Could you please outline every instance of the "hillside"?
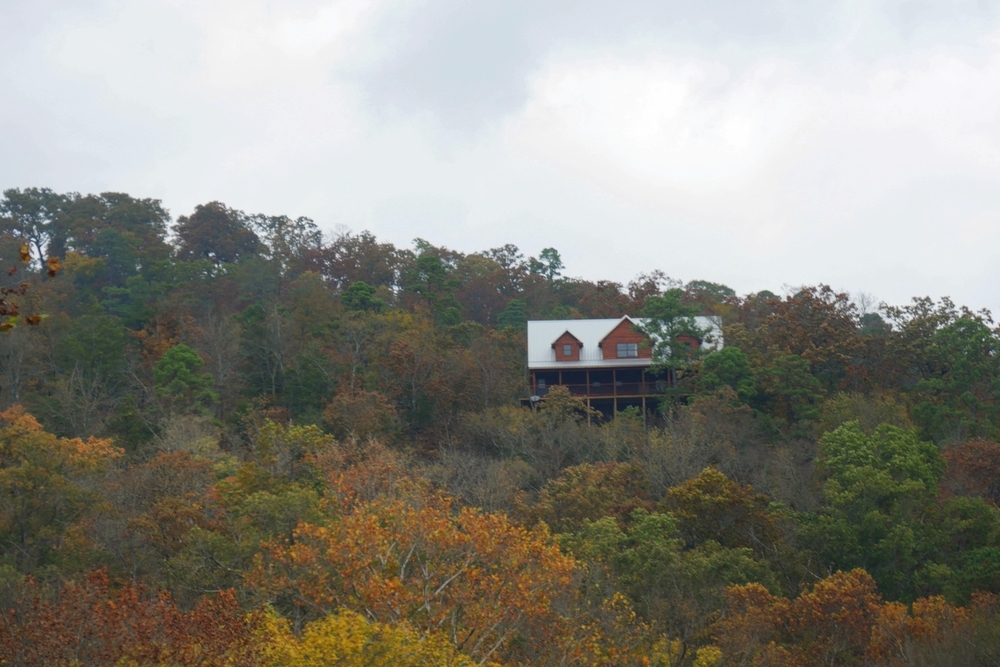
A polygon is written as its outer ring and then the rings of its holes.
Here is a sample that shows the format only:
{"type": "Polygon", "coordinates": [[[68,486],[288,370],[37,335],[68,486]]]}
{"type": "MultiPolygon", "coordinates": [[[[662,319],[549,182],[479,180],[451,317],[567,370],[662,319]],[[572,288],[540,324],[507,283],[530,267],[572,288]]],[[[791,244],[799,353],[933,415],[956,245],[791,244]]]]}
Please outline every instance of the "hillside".
{"type": "Polygon", "coordinates": [[[556,248],[528,258],[512,244],[467,255],[416,238],[412,248],[398,248],[366,232],[326,238],[310,219],[248,214],[214,201],[174,220],[156,199],[7,189],[0,203],[0,249],[11,312],[0,336],[0,642],[0,664],[347,665],[994,665],[1000,658],[1000,483],[1000,333],[987,312],[921,296],[904,305],[861,303],[824,285],[744,295],[709,280],[682,282],[657,272],[623,284],[569,278],[556,248]],[[659,349],[655,365],[675,378],[650,420],[629,409],[608,420],[559,387],[529,409],[525,330],[528,319],[614,318],[646,315],[666,332],[686,317],[709,315],[721,320],[725,348],[700,354],[659,349]]]}

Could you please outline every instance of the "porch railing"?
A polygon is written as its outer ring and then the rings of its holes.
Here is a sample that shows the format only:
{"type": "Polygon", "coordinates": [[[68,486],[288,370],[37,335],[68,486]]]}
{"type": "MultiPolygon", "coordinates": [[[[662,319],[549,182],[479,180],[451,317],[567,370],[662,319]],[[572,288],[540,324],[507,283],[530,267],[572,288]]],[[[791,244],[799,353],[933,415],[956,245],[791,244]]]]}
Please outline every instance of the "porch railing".
{"type": "MultiPolygon", "coordinates": [[[[562,385],[568,388],[573,396],[601,397],[637,396],[661,394],[666,393],[667,385],[666,381],[644,382],[619,382],[613,383],[592,382],[590,385],[569,383],[562,385]]],[[[543,387],[537,387],[535,393],[540,396],[546,395],[551,387],[557,385],[547,385],[543,387]]]]}

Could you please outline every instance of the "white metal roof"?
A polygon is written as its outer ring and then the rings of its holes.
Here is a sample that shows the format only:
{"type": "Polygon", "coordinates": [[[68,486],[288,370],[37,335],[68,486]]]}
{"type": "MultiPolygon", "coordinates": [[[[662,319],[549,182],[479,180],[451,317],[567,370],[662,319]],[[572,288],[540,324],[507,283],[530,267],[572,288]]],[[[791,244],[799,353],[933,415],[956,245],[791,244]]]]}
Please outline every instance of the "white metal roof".
{"type": "MultiPolygon", "coordinates": [[[[649,359],[602,359],[602,349],[597,346],[608,334],[624,320],[628,319],[638,325],[643,324],[644,319],[625,316],[621,318],[600,319],[552,320],[530,320],[527,324],[528,369],[555,368],[591,368],[597,366],[610,367],[649,365],[653,361],[649,359]],[[556,360],[556,355],[552,345],[561,335],[568,331],[584,345],[580,350],[580,361],[569,362],[556,360]]],[[[711,330],[702,343],[702,350],[721,349],[723,341],[720,323],[716,317],[694,317],[699,327],[711,330]]]]}

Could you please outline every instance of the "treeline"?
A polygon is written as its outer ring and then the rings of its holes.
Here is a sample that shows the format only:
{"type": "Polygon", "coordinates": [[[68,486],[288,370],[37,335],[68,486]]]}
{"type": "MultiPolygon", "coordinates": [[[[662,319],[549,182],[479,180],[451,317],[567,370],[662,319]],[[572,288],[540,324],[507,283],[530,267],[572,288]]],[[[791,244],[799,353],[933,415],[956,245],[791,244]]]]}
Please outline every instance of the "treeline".
{"type": "Polygon", "coordinates": [[[556,249],[527,258],[513,245],[465,255],[418,239],[412,249],[397,248],[366,233],[326,237],[307,219],[247,214],[213,201],[174,221],[158,202],[112,193],[87,195],[9,189],[0,203],[0,253],[18,313],[8,316],[0,345],[0,664],[411,664],[908,665],[995,664],[1000,657],[996,594],[1000,594],[999,336],[988,314],[922,298],[900,307],[858,302],[825,286],[738,296],[725,285],[643,274],[627,285],[566,278],[556,249]],[[524,322],[537,318],[617,317],[625,314],[666,318],[705,314],[722,318],[726,347],[713,354],[660,360],[677,368],[678,383],[650,425],[630,410],[607,423],[568,393],[554,388],[535,411],[518,405],[526,390],[524,322]]]}

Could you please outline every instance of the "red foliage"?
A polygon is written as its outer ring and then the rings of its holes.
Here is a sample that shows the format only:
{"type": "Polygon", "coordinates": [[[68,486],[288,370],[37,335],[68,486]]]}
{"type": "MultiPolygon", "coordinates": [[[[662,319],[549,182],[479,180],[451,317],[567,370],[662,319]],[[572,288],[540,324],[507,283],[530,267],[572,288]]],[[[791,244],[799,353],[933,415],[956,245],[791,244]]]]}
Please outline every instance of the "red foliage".
{"type": "Polygon", "coordinates": [[[976,496],[986,498],[1000,505],[1000,443],[978,439],[947,447],[942,453],[948,464],[942,483],[943,490],[947,493],[962,496],[976,496]]]}
{"type": "Polygon", "coordinates": [[[939,596],[918,599],[909,607],[898,602],[883,602],[875,588],[875,581],[863,570],[857,569],[847,573],[839,572],[817,583],[813,589],[792,600],[774,596],[758,584],[731,587],[727,592],[728,615],[714,626],[715,640],[732,664],[778,667],[810,667],[814,665],[901,667],[905,665],[978,664],[987,656],[992,665],[996,654],[996,596],[975,593],[970,607],[956,607],[939,596]]]}
{"type": "Polygon", "coordinates": [[[25,583],[25,595],[0,615],[0,665],[114,665],[125,663],[210,667],[217,665],[254,665],[260,662],[258,645],[254,639],[258,616],[243,614],[232,591],[224,591],[211,598],[204,598],[190,613],[178,609],[167,594],[150,597],[142,587],[127,584],[115,590],[104,571],[94,571],[82,581],[68,584],[51,600],[44,596],[38,585],[29,579],[25,583]]]}

